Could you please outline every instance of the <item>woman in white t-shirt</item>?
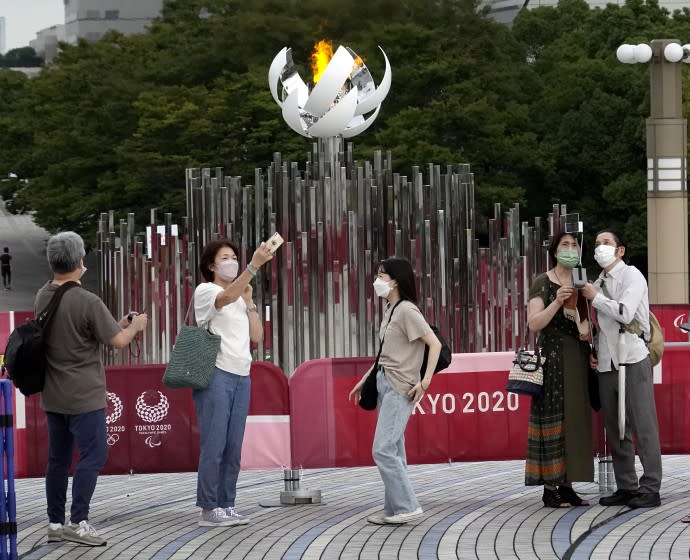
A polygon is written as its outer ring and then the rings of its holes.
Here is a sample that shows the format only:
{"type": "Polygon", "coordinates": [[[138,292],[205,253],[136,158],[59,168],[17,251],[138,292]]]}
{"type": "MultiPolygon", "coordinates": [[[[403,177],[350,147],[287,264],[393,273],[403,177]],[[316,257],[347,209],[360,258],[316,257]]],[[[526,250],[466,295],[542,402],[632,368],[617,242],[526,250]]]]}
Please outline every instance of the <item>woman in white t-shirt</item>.
{"type": "Polygon", "coordinates": [[[241,450],[250,398],[250,371],[251,361],[250,342],[261,342],[263,330],[257,307],[252,298],[251,280],[256,277],[258,269],[272,258],[272,252],[263,242],[253,255],[251,261],[239,276],[239,247],[226,239],[211,241],[204,249],[200,261],[200,269],[205,281],[196,288],[194,295],[194,305],[197,324],[208,327],[213,333],[221,336],[221,343],[213,376],[208,388],[192,391],[200,434],[200,454],[198,472],[196,505],[202,508],[199,526],[225,526],[249,523],[248,517],[240,515],[235,509],[236,486],[240,468],[241,450]]]}
{"type": "Polygon", "coordinates": [[[378,371],[373,371],[373,366],[351,390],[350,398],[358,402],[364,382],[369,375],[377,375],[378,405],[378,415],[372,453],[385,487],[383,513],[369,516],[368,521],[375,524],[402,524],[419,519],[423,513],[408,477],[404,438],[404,434],[409,417],[415,405],[429,388],[442,346],[417,306],[417,294],[413,269],[405,258],[390,257],[381,262],[374,285],[376,295],[388,300],[379,331],[379,340],[383,340],[379,361],[378,371]],[[429,346],[428,360],[423,378],[420,374],[425,346],[429,346]]]}

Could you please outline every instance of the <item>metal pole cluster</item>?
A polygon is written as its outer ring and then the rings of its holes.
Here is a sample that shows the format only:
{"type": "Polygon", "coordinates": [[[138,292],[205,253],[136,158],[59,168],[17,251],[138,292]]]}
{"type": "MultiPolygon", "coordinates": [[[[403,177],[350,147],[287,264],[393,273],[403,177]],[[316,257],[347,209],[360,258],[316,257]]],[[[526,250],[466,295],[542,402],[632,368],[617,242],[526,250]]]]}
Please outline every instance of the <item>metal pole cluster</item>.
{"type": "MultiPolygon", "coordinates": [[[[303,362],[313,358],[373,355],[383,306],[371,288],[380,261],[395,254],[410,259],[418,281],[419,304],[429,322],[438,325],[454,352],[509,351],[523,342],[525,334],[525,310],[531,278],[546,266],[542,220],[537,218],[533,227],[522,221],[518,205],[504,212],[498,203],[488,224],[488,242],[482,246],[477,238],[474,177],[468,164],[414,166],[408,176],[393,172],[391,152],[374,151],[373,161],[356,161],[353,146],[338,137],[315,142],[303,168],[275,153],[269,168],[255,171],[253,184],[244,185],[240,177],[226,176],[222,168],[186,169],[187,216],[175,228],[170,213],[161,218],[152,210],[148,237],[139,233],[132,214],[116,224],[113,214],[102,214],[99,229],[99,287],[108,307],[119,317],[129,309],[145,310],[151,315],[138,359],[128,352],[107,354],[108,363],[165,363],[197,282],[199,255],[205,244],[219,237],[229,237],[241,246],[241,261],[245,264],[258,244],[277,230],[286,241],[273,260],[261,271],[253,291],[266,325],[266,336],[255,357],[273,362],[289,373],[303,362]]],[[[549,235],[554,234],[564,210],[556,206],[548,218],[549,235]]]]}

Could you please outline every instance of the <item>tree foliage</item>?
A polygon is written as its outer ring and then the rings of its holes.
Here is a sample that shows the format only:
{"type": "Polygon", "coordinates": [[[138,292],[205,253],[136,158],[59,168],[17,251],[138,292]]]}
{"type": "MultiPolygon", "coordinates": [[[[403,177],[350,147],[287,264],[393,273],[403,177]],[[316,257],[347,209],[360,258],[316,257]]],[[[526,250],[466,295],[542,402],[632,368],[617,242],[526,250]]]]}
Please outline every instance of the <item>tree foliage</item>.
{"type": "MultiPolygon", "coordinates": [[[[311,142],[292,133],[283,122],[266,84],[269,61],[284,46],[291,46],[302,76],[311,74],[307,66],[313,43],[322,38],[349,45],[362,55],[377,80],[383,75],[383,62],[377,47],[383,45],[393,66],[393,86],[374,127],[356,140],[358,157],[369,158],[374,148],[391,149],[398,172],[408,175],[412,164],[470,162],[475,172],[479,215],[491,214],[494,202],[526,204],[526,216],[543,215],[557,202],[580,212],[589,229],[617,226],[628,234],[633,254],[646,251],[645,119],[650,106],[646,65],[622,65],[614,58],[617,45],[671,36],[690,43],[690,9],[671,16],[653,0],[628,0],[625,6],[591,10],[583,0],[562,0],[557,7],[522,11],[511,29],[490,21],[475,0],[353,0],[348,11],[339,12],[323,0],[167,0],[162,15],[145,34],[127,37],[111,32],[96,44],[62,45],[61,55],[34,80],[0,69],[0,177],[11,172],[28,181],[4,182],[2,195],[15,211],[33,211],[39,224],[51,230],[71,228],[91,236],[100,211],[137,212],[142,220],[151,206],[180,214],[184,212],[183,168],[190,166],[220,166],[250,182],[255,167],[265,167],[278,149],[289,159],[303,160],[311,142]]],[[[690,108],[690,75],[684,77],[686,113],[690,108]]]]}

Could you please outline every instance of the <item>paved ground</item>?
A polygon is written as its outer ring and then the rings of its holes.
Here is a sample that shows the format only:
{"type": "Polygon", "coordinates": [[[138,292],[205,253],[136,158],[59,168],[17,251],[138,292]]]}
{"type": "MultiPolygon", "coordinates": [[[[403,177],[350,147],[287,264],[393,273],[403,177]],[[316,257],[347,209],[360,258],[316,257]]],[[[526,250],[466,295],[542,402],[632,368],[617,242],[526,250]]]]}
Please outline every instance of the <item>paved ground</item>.
{"type": "MultiPolygon", "coordinates": [[[[398,527],[369,525],[365,517],[381,509],[382,486],[375,468],[330,469],[306,471],[303,487],[322,489],[325,505],[263,508],[258,503],[278,500],[281,487],[279,471],[241,473],[237,509],[253,518],[249,526],[229,528],[198,528],[198,510],[194,507],[195,473],[101,477],[93,502],[90,520],[108,540],[107,548],[91,548],[67,543],[47,544],[43,482],[37,478],[17,481],[20,558],[27,559],[236,559],[445,559],[605,559],[688,559],[690,546],[690,527],[678,521],[690,508],[690,456],[666,456],[661,508],[632,511],[624,507],[605,508],[598,505],[560,510],[541,508],[541,489],[523,487],[523,461],[410,466],[412,481],[427,515],[421,521],[398,527]]],[[[594,502],[599,494],[597,484],[577,484],[576,489],[594,502]]]]}

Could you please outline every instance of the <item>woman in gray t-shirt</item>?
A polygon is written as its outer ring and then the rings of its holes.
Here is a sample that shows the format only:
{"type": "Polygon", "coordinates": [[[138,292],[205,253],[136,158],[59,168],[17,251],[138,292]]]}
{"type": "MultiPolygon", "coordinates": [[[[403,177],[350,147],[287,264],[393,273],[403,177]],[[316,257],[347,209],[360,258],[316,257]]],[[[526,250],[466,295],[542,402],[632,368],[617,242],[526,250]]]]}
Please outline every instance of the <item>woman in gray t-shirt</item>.
{"type": "Polygon", "coordinates": [[[365,379],[370,375],[377,375],[378,405],[378,417],[372,452],[385,487],[383,513],[369,516],[368,521],[375,524],[402,524],[421,518],[423,511],[416,498],[407,473],[407,464],[404,443],[404,433],[410,415],[415,405],[422,397],[430,384],[441,349],[441,343],[431,329],[417,306],[417,294],[413,269],[407,259],[392,257],[381,262],[374,285],[375,294],[387,300],[378,339],[383,342],[376,371],[369,370],[350,392],[350,398],[358,401],[365,379]],[[420,373],[425,345],[429,346],[428,360],[423,378],[420,373]]]}

